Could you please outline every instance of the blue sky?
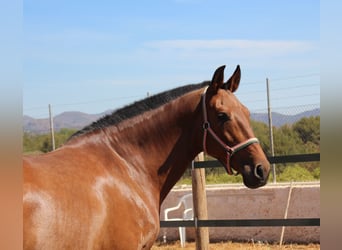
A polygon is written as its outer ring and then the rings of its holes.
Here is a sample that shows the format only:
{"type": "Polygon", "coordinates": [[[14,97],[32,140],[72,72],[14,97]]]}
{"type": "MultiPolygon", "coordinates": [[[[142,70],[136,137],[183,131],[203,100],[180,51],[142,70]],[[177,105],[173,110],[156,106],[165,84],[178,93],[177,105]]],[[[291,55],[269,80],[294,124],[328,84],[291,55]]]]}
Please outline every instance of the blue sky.
{"type": "Polygon", "coordinates": [[[219,66],[226,64],[225,74],[227,79],[239,63],[242,73],[241,84],[236,94],[241,101],[253,112],[263,112],[267,109],[265,79],[269,77],[271,85],[271,101],[274,111],[286,107],[303,106],[320,103],[320,3],[314,0],[289,1],[214,1],[205,0],[125,1],[50,1],[26,0],[23,6],[24,16],[23,20],[24,56],[23,113],[36,118],[48,117],[48,104],[51,104],[55,115],[65,111],[79,111],[89,113],[98,113],[111,109],[115,109],[152,94],[182,85],[210,80],[215,69],[219,66]]]}

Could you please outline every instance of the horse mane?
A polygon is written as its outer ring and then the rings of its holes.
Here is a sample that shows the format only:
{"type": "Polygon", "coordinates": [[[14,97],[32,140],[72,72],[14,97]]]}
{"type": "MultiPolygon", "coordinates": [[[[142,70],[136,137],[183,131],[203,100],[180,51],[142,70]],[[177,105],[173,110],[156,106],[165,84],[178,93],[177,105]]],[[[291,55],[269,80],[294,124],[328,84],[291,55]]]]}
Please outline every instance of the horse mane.
{"type": "Polygon", "coordinates": [[[110,126],[118,124],[123,121],[136,116],[155,109],[181,96],[192,91],[196,90],[209,85],[210,81],[205,81],[198,84],[191,84],[179,87],[169,90],[160,93],[135,102],[122,108],[116,110],[111,113],[106,115],[94,122],[80,130],[74,133],[68,140],[69,141],[74,138],[85,134],[89,132],[104,128],[110,126]]]}

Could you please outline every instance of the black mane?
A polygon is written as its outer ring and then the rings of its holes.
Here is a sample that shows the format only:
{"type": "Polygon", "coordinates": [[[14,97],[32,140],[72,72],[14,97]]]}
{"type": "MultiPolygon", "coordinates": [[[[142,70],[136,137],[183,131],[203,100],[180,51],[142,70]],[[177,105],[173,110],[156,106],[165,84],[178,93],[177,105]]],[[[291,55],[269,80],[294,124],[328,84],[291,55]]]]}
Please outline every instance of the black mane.
{"type": "Polygon", "coordinates": [[[78,131],[71,136],[69,140],[92,131],[104,128],[110,126],[115,125],[125,120],[136,116],[143,113],[157,108],[185,94],[191,91],[199,89],[208,85],[210,82],[206,81],[198,84],[192,84],[180,87],[160,93],[144,99],[133,103],[115,111],[112,114],[106,115],[98,120],[78,131]]]}

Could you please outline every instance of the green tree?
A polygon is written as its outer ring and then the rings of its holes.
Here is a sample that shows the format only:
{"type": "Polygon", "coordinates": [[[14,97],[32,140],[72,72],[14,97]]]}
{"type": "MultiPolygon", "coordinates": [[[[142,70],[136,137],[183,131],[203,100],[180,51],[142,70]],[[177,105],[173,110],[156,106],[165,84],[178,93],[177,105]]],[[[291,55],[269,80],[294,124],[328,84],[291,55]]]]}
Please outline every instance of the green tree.
{"type": "Polygon", "coordinates": [[[33,135],[30,133],[24,132],[23,137],[23,151],[26,152],[33,152],[35,150],[34,139],[34,135],[33,135]]]}
{"type": "Polygon", "coordinates": [[[51,151],[52,150],[52,146],[49,139],[47,138],[45,139],[44,139],[40,148],[39,148],[41,152],[46,153],[51,151]]]}
{"type": "Polygon", "coordinates": [[[56,134],[55,138],[56,148],[57,148],[61,146],[69,139],[71,135],[75,133],[77,131],[74,129],[69,129],[63,128],[57,133],[56,134]]]}
{"type": "MultiPolygon", "coordinates": [[[[24,132],[23,139],[23,149],[24,153],[29,153],[42,152],[46,153],[52,150],[51,135],[49,134],[35,134],[24,132]]],[[[56,148],[57,148],[63,145],[72,134],[76,132],[76,130],[72,129],[65,129],[65,128],[55,133],[55,142],[56,148]]]]}
{"type": "Polygon", "coordinates": [[[314,116],[310,117],[307,117],[303,118],[297,122],[293,125],[293,129],[298,135],[304,143],[312,142],[313,143],[317,145],[321,144],[320,143],[320,117],[318,116],[312,117],[314,116]]]}
{"type": "Polygon", "coordinates": [[[269,130],[268,126],[264,123],[263,122],[259,122],[252,120],[251,121],[251,125],[255,135],[259,140],[261,146],[266,154],[269,155],[271,154],[270,148],[269,137],[269,130]]]}
{"type": "Polygon", "coordinates": [[[296,165],[288,166],[284,169],[284,170],[277,178],[278,181],[311,181],[315,180],[314,176],[305,168],[299,165],[300,164],[294,164],[296,165]]]}
{"type": "Polygon", "coordinates": [[[291,125],[284,125],[279,128],[274,128],[273,133],[274,141],[274,145],[275,155],[284,155],[297,154],[304,153],[304,145],[301,139],[298,135],[292,128],[291,125]]]}

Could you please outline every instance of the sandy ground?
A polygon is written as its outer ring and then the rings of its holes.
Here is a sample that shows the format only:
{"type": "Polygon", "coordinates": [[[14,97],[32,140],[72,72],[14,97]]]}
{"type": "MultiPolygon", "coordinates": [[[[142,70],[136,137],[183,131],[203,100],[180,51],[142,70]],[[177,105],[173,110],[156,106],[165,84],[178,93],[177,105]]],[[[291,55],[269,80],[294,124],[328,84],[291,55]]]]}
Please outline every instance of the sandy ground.
{"type": "MultiPolygon", "coordinates": [[[[292,250],[316,250],[320,249],[320,244],[311,244],[305,245],[291,244],[287,244],[280,246],[275,244],[255,243],[243,243],[225,242],[220,243],[210,243],[209,250],[227,250],[231,249],[244,250],[285,250],[291,249],[292,250]]],[[[152,250],[185,250],[196,249],[194,242],[187,242],[185,248],[181,248],[179,241],[168,244],[164,244],[156,243],[152,248],[152,250]]]]}

